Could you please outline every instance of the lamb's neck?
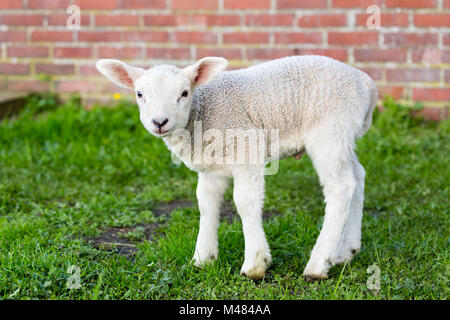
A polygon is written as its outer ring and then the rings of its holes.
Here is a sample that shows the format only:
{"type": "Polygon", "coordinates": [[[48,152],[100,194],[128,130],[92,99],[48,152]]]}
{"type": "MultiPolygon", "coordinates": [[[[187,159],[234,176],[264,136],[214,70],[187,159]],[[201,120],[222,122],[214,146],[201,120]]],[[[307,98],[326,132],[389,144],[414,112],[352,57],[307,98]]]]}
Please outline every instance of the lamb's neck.
{"type": "Polygon", "coordinates": [[[187,149],[193,151],[194,141],[194,123],[197,121],[201,121],[201,109],[197,99],[193,99],[193,102],[191,108],[186,126],[184,128],[176,130],[170,135],[162,138],[168,148],[173,154],[179,158],[188,166],[192,159],[183,154],[187,149]]]}
{"type": "Polygon", "coordinates": [[[187,123],[185,127],[185,128],[193,137],[194,131],[194,123],[198,121],[201,121],[202,116],[201,111],[201,107],[199,102],[193,99],[193,100],[187,123]]]}

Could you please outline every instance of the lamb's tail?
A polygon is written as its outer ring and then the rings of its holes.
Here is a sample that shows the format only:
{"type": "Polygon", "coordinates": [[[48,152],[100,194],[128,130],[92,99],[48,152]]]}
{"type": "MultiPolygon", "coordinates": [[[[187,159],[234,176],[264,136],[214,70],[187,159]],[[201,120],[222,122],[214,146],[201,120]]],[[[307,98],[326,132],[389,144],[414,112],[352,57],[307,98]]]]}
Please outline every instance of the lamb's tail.
{"type": "Polygon", "coordinates": [[[358,138],[362,137],[369,129],[372,123],[372,119],[373,111],[375,110],[378,99],[378,92],[375,84],[373,80],[365,73],[361,71],[361,78],[368,88],[370,93],[370,100],[367,112],[364,118],[362,127],[360,132],[358,136],[358,138]]]}

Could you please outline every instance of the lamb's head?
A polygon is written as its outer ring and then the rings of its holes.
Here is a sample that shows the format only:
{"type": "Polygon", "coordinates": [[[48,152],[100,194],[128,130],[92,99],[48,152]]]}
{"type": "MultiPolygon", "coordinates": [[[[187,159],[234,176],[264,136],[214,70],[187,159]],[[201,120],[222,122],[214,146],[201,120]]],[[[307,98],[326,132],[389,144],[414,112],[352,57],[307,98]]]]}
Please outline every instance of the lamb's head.
{"type": "Polygon", "coordinates": [[[151,133],[158,137],[167,136],[177,129],[184,128],[187,124],[192,104],[192,95],[195,87],[209,82],[228,66],[227,59],[216,57],[206,57],[187,67],[183,68],[167,65],[158,65],[147,70],[129,65],[117,60],[103,59],[97,62],[96,67],[102,74],[118,86],[134,90],[140,111],[140,119],[145,128],[151,133]]]}

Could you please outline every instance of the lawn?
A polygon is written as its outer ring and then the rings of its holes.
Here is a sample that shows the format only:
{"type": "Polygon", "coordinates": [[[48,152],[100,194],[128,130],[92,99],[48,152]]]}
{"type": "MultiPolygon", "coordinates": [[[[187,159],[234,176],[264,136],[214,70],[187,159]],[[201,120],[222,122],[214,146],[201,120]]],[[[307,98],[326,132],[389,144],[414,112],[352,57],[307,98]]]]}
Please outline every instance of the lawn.
{"type": "Polygon", "coordinates": [[[231,185],[227,192],[223,218],[219,230],[220,253],[218,262],[204,269],[198,269],[191,264],[198,228],[199,215],[195,198],[196,174],[185,167],[173,164],[163,142],[149,135],[140,124],[137,106],[123,102],[112,108],[83,109],[75,99],[59,107],[49,98],[42,100],[34,98],[17,117],[0,120],[0,298],[7,299],[448,299],[449,251],[450,120],[437,124],[411,118],[408,112],[391,101],[385,112],[375,114],[373,127],[358,143],[357,153],[367,172],[361,253],[348,265],[334,267],[325,281],[307,283],[301,275],[321,227],[324,203],[317,176],[308,157],[281,160],[279,174],[267,177],[264,225],[274,262],[263,281],[257,283],[238,274],[244,258],[244,241],[239,218],[234,212],[231,185]],[[369,290],[367,285],[379,274],[380,290],[369,290]]]}

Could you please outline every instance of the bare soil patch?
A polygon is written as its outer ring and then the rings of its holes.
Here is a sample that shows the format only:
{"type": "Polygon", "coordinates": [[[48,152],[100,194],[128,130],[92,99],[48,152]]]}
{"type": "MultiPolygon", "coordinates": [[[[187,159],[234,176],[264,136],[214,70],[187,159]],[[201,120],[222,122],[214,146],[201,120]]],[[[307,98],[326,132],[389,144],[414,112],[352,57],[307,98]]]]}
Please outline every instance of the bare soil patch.
{"type": "Polygon", "coordinates": [[[157,230],[159,229],[160,225],[156,223],[150,224],[143,224],[127,227],[110,227],[102,229],[102,234],[97,237],[86,237],[85,240],[95,248],[102,250],[113,251],[118,254],[129,258],[133,256],[138,249],[136,243],[144,241],[150,241],[158,234],[157,230]],[[137,232],[137,229],[139,234],[143,233],[139,240],[133,240],[132,234],[137,232]]]}
{"type": "MultiPolygon", "coordinates": [[[[92,246],[100,250],[104,250],[113,251],[118,254],[132,259],[138,249],[137,244],[144,241],[151,241],[162,234],[158,232],[164,223],[152,223],[150,224],[138,224],[133,226],[123,227],[109,227],[102,229],[102,233],[96,237],[85,237],[84,239],[92,246]]],[[[174,200],[174,201],[157,205],[152,211],[156,217],[164,216],[169,217],[173,211],[183,208],[190,208],[198,205],[188,200],[174,200]]],[[[221,220],[230,223],[235,219],[239,219],[234,204],[225,200],[221,207],[221,220]]],[[[273,211],[263,211],[263,219],[267,219],[277,213],[273,211]]]]}
{"type": "MultiPolygon", "coordinates": [[[[163,223],[151,223],[149,224],[141,224],[125,227],[109,227],[101,229],[102,233],[96,237],[87,237],[83,238],[93,247],[102,250],[113,251],[118,254],[132,259],[138,249],[137,244],[144,241],[152,241],[159,235],[163,235],[158,231],[163,225],[163,223]]],[[[188,200],[174,200],[174,201],[157,205],[151,209],[156,217],[164,216],[169,217],[172,212],[181,208],[193,207],[195,204],[188,200]]]]}

